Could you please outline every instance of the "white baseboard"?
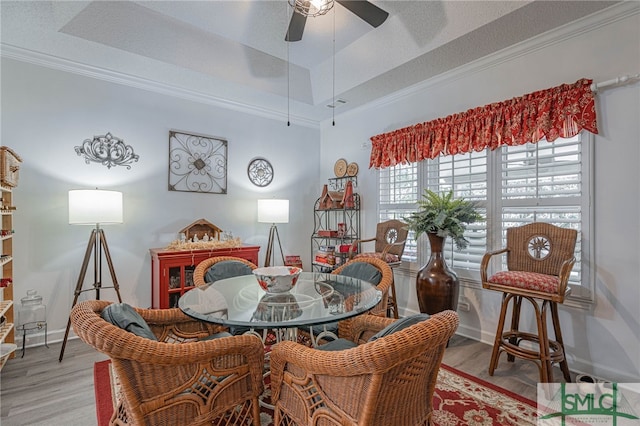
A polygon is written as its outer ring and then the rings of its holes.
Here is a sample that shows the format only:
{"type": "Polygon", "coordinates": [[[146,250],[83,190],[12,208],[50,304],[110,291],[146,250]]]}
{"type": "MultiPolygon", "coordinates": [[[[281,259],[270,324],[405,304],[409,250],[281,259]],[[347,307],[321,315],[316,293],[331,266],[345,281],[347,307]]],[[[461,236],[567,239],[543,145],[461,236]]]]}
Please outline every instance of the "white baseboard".
{"type": "MultiPolygon", "coordinates": [[[[599,380],[620,383],[640,383],[640,376],[636,377],[632,377],[628,371],[624,371],[607,366],[591,362],[570,352],[567,354],[569,369],[573,372],[581,374],[587,374],[599,380]]],[[[495,337],[495,330],[483,330],[479,328],[474,324],[467,324],[463,322],[463,318],[461,316],[461,322],[455,334],[492,346],[493,346],[495,337]]],[[[399,313],[404,316],[420,313],[409,309],[404,309],[399,313]]]]}
{"type": "MultiPolygon", "coordinates": [[[[40,333],[27,334],[25,344],[27,349],[46,345],[45,344],[45,337],[44,332],[38,332],[40,333]]],[[[47,331],[46,342],[49,345],[62,342],[64,338],[65,329],[61,329],[48,332],[47,331]]],[[[18,346],[18,350],[22,350],[23,339],[21,334],[16,333],[15,338],[15,342],[18,346]]],[[[77,339],[78,338],[71,329],[67,340],[77,339]]]]}

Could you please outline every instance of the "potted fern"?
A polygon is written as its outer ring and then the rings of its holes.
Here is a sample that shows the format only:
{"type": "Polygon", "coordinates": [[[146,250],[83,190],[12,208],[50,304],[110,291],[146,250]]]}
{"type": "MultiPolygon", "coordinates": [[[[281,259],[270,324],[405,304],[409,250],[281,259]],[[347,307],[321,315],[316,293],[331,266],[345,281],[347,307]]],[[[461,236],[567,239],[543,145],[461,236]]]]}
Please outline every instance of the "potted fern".
{"type": "Polygon", "coordinates": [[[419,306],[422,313],[434,314],[443,310],[449,309],[456,310],[458,301],[459,283],[457,275],[447,266],[442,250],[445,239],[450,236],[458,250],[467,248],[468,242],[464,235],[467,225],[485,219],[478,211],[478,207],[475,202],[453,197],[453,191],[440,194],[426,189],[423,197],[418,202],[418,210],[405,219],[409,229],[414,231],[416,239],[425,232],[428,236],[431,248],[431,255],[427,264],[422,267],[418,273],[416,280],[416,287],[419,306]]]}

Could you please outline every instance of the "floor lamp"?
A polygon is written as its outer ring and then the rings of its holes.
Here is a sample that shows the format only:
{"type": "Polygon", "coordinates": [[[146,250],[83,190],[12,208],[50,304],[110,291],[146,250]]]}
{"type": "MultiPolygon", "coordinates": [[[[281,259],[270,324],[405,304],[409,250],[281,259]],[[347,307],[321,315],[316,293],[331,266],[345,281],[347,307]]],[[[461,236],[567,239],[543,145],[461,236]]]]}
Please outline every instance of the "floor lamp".
{"type": "MultiPolygon", "coordinates": [[[[117,191],[109,191],[97,190],[69,190],[69,224],[80,225],[91,225],[95,226],[91,233],[74,293],[72,308],[76,305],[80,294],[86,291],[95,290],[95,299],[100,300],[100,290],[106,288],[114,288],[119,302],[122,302],[118,284],[104,231],[99,225],[119,223],[123,223],[123,208],[122,193],[117,191]],[[108,266],[113,286],[109,287],[102,287],[102,258],[103,252],[108,266]],[[93,254],[93,283],[92,288],[82,290],[87,270],[93,254]]],[[[71,325],[71,320],[69,317],[58,361],[62,361],[71,325]]]]}
{"type": "Polygon", "coordinates": [[[273,255],[273,248],[275,240],[277,239],[282,258],[283,266],[284,264],[284,256],[277,228],[276,223],[288,223],[289,219],[289,200],[279,199],[260,199],[258,202],[258,222],[263,223],[270,223],[272,224],[270,229],[264,266],[266,267],[271,266],[271,262],[273,255]]]}

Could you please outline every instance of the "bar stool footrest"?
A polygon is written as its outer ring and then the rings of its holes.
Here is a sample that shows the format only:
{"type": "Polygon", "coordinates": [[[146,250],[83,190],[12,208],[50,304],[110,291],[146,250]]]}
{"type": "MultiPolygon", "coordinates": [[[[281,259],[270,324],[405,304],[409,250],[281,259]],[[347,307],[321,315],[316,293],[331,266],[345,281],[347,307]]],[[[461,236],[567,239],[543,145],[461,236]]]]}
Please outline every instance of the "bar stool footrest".
{"type": "MultiPolygon", "coordinates": [[[[539,336],[531,333],[516,331],[506,331],[508,332],[503,332],[500,343],[500,349],[508,353],[509,354],[522,359],[541,361],[541,354],[539,350],[534,350],[521,347],[520,344],[523,341],[527,341],[540,345],[540,340],[539,336]],[[511,343],[513,339],[517,343],[511,343]]],[[[549,348],[549,360],[552,362],[562,362],[565,358],[564,351],[561,345],[556,341],[552,340],[548,340],[549,348]]]]}

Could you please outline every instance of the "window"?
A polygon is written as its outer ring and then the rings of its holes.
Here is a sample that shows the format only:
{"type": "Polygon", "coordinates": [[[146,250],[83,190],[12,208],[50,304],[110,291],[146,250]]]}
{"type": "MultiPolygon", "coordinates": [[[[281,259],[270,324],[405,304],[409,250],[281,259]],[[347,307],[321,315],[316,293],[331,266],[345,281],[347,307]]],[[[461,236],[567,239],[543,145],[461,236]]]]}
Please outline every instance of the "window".
{"type": "MultiPolygon", "coordinates": [[[[401,220],[415,210],[416,204],[419,197],[418,172],[418,164],[414,163],[405,165],[399,165],[380,170],[379,175],[379,216],[380,222],[392,219],[396,219],[401,220]]],[[[410,230],[402,258],[403,261],[413,262],[417,262],[417,246],[414,233],[410,230]]]]}
{"type": "MultiPolygon", "coordinates": [[[[416,209],[416,203],[426,188],[440,193],[453,190],[456,197],[463,197],[478,203],[487,221],[469,225],[465,236],[470,244],[464,251],[457,251],[449,238],[445,246],[445,256],[462,281],[478,282],[481,259],[486,251],[501,248],[506,244],[506,228],[536,221],[543,221],[575,229],[580,233],[576,249],[576,262],[570,280],[573,300],[592,301],[593,289],[589,267],[591,216],[591,134],[585,133],[569,139],[558,139],[551,144],[543,140],[538,143],[502,148],[498,150],[475,152],[453,156],[444,156],[414,164],[397,166],[381,170],[379,175],[380,189],[379,207],[381,220],[392,218],[402,219],[416,209]]],[[[402,260],[423,264],[427,261],[429,244],[424,236],[417,243],[411,234],[402,260]]]]}

